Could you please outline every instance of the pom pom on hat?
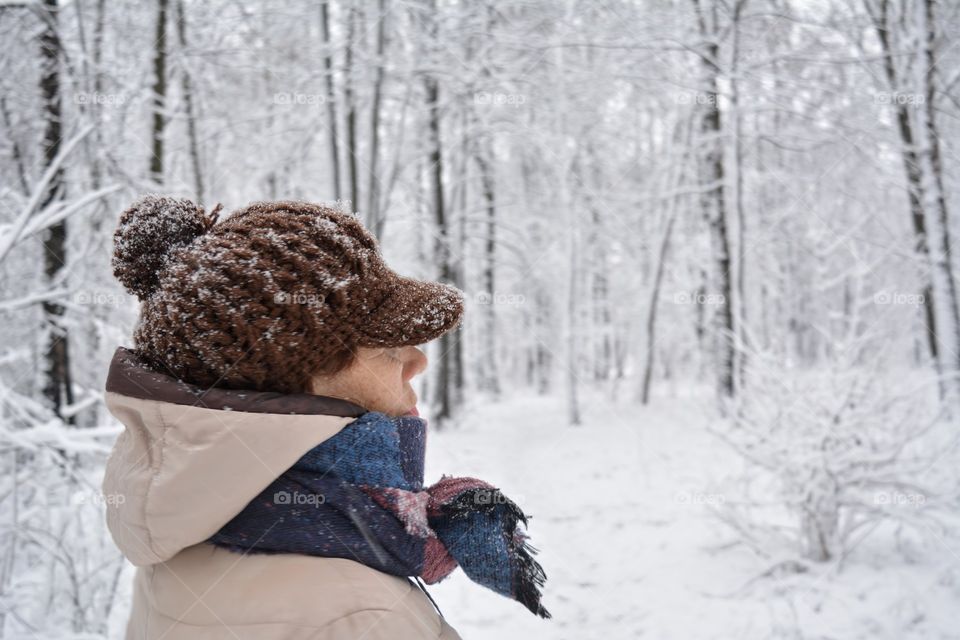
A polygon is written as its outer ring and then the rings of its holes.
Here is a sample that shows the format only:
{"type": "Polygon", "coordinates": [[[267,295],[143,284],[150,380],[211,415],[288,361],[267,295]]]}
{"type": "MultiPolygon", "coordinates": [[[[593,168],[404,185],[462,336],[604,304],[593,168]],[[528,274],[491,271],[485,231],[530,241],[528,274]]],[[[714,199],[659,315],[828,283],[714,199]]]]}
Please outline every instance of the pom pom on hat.
{"type": "Polygon", "coordinates": [[[214,223],[217,210],[211,216],[207,216],[202,207],[187,199],[166,197],[157,195],[146,195],[137,200],[123,212],[114,236],[113,274],[129,292],[143,301],[157,289],[163,272],[171,257],[178,250],[187,246],[207,231],[214,223]]]}

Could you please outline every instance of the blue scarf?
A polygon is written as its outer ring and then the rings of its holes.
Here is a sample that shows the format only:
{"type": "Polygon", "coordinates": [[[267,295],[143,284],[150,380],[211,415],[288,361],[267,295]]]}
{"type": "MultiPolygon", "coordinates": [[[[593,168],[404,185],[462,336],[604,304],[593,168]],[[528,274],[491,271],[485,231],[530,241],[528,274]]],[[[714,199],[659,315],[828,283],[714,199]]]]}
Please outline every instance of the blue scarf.
{"type": "Polygon", "coordinates": [[[446,476],[430,487],[423,487],[426,422],[414,416],[395,418],[370,411],[307,453],[210,539],[212,543],[238,552],[291,553],[351,559],[394,576],[419,576],[429,584],[441,581],[459,565],[473,581],[518,601],[539,617],[550,618],[549,612],[539,603],[546,576],[518,523],[529,521],[519,507],[494,487],[477,479],[446,476]]]}

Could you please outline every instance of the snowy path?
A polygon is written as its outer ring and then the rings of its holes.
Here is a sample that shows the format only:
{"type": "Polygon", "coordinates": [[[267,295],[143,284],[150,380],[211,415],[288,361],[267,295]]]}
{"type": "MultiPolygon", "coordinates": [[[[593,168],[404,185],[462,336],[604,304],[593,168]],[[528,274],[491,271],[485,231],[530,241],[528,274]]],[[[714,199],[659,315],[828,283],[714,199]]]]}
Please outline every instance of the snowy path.
{"type": "Polygon", "coordinates": [[[555,617],[549,621],[538,620],[519,605],[471,583],[460,571],[430,590],[448,619],[467,640],[527,638],[650,638],[671,640],[797,638],[960,638],[960,588],[957,562],[947,547],[918,549],[918,557],[909,563],[879,547],[872,567],[865,547],[863,562],[847,568],[838,579],[831,573],[763,580],[758,587],[736,597],[728,597],[768,567],[741,547],[718,548],[732,537],[711,515],[709,503],[724,499],[715,493],[724,474],[738,467],[733,455],[706,433],[703,414],[693,403],[674,400],[649,409],[603,406],[601,399],[587,407],[583,427],[567,427],[560,401],[533,397],[480,408],[454,430],[429,435],[427,478],[431,483],[443,473],[478,476],[498,485],[531,515],[530,535],[548,575],[545,604],[555,617]]]}

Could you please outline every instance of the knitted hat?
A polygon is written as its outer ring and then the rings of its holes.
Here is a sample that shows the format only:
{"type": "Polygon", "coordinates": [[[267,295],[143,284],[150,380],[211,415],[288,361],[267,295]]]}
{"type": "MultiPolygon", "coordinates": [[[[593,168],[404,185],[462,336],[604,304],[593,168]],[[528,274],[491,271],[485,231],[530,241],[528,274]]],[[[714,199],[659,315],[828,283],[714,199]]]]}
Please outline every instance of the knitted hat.
{"type": "Polygon", "coordinates": [[[289,393],[307,391],[312,375],[337,372],[351,362],[357,347],[395,347],[425,343],[457,327],[463,311],[463,293],[451,286],[403,278],[385,265],[375,239],[353,216],[323,205],[291,201],[254,203],[217,222],[218,207],[210,216],[190,200],[148,195],[124,210],[114,237],[113,275],[142,302],[140,320],[133,335],[136,353],[162,371],[195,385],[289,393]]]}

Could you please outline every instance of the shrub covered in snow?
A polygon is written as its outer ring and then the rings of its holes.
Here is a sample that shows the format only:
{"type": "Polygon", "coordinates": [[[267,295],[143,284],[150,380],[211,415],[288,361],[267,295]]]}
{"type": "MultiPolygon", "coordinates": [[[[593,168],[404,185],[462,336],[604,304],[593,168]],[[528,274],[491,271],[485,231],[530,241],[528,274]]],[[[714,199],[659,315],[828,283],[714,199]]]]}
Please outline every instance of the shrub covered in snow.
{"type": "Polygon", "coordinates": [[[888,370],[878,356],[883,350],[866,339],[834,356],[828,365],[809,371],[782,364],[767,354],[752,353],[748,387],[733,410],[730,423],[714,428],[714,432],[742,456],[745,463],[736,499],[727,499],[718,512],[723,520],[735,528],[743,541],[764,555],[779,556],[795,554],[796,559],[819,562],[841,558],[878,525],[889,520],[931,530],[938,525],[938,507],[950,491],[942,463],[951,453],[955,441],[937,406],[935,380],[930,376],[888,370]]]}

